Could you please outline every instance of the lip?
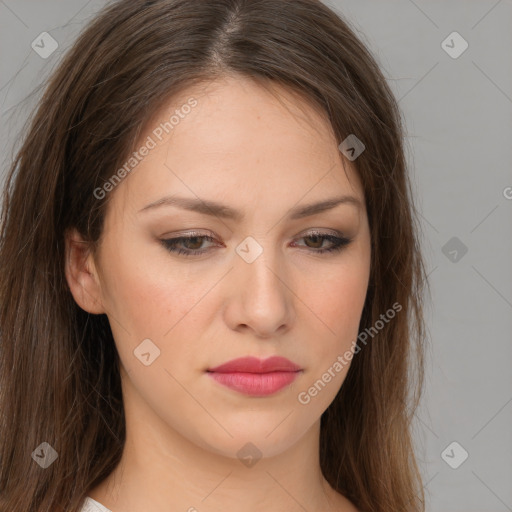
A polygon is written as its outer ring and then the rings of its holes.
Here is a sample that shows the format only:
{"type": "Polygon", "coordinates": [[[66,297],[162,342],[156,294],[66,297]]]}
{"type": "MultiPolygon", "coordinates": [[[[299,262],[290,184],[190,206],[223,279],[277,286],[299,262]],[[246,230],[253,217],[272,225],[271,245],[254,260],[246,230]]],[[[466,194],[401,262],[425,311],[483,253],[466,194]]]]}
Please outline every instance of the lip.
{"type": "Polygon", "coordinates": [[[255,357],[244,357],[232,360],[213,368],[208,369],[209,372],[224,373],[232,373],[236,372],[251,373],[288,372],[293,372],[301,370],[301,367],[287,359],[283,357],[274,356],[263,360],[255,357]]]}
{"type": "Polygon", "coordinates": [[[220,384],[244,394],[252,396],[267,396],[273,394],[287,386],[294,380],[302,370],[300,366],[283,357],[274,356],[263,360],[253,357],[245,357],[232,360],[213,368],[207,370],[208,375],[220,384]]]}

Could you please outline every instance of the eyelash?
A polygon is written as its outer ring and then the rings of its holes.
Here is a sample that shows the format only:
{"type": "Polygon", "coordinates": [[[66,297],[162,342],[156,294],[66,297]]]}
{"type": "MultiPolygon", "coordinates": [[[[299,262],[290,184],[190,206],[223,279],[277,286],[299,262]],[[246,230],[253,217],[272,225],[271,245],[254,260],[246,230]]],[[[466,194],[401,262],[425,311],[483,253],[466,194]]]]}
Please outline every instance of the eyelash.
{"type": "MultiPolygon", "coordinates": [[[[209,250],[197,250],[176,248],[176,245],[184,241],[195,239],[200,239],[214,242],[216,240],[212,237],[207,235],[192,234],[189,236],[184,236],[167,239],[162,239],[161,242],[168,251],[187,256],[194,256],[204,254],[209,250]]],[[[332,247],[325,249],[308,249],[315,254],[334,253],[340,252],[345,247],[351,243],[352,239],[343,237],[339,237],[325,233],[314,231],[307,235],[299,238],[299,239],[304,238],[319,237],[327,240],[334,244],[332,247]]]]}

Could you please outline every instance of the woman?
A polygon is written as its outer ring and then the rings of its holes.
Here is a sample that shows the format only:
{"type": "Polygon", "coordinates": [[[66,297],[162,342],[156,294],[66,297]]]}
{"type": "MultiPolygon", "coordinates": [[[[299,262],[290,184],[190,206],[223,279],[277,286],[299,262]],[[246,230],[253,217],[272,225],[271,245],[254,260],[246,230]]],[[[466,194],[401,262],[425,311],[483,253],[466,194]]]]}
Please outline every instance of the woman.
{"type": "Polygon", "coordinates": [[[421,303],[426,274],[418,242],[418,227],[404,155],[402,126],[398,106],[376,62],[345,21],[316,0],[222,0],[210,3],[198,0],[122,1],[111,4],[88,26],[54,73],[9,174],[3,204],[1,253],[1,360],[0,511],[50,511],[111,510],[115,512],[176,510],[203,511],[424,511],[424,496],[409,429],[422,385],[424,328],[421,303]]]}

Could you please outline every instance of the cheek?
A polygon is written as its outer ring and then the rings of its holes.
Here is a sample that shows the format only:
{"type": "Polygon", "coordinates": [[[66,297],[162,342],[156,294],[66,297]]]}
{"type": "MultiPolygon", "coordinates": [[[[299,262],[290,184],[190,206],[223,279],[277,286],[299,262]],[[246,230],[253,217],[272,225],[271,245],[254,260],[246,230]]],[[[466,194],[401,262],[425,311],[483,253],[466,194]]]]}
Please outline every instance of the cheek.
{"type": "Polygon", "coordinates": [[[114,320],[110,322],[116,340],[120,340],[118,351],[128,356],[147,337],[161,350],[161,356],[158,362],[169,364],[169,352],[172,346],[172,352],[180,361],[187,360],[193,366],[194,352],[197,359],[195,339],[199,336],[202,325],[207,325],[211,311],[209,307],[211,296],[207,293],[221,277],[222,273],[200,277],[185,270],[183,265],[173,265],[166,261],[164,253],[163,258],[159,256],[151,258],[133,258],[117,261],[108,279],[108,308],[114,320]]]}
{"type": "Polygon", "coordinates": [[[171,309],[172,304],[178,301],[177,290],[169,287],[159,274],[156,267],[150,267],[143,264],[126,261],[119,261],[110,279],[109,290],[109,301],[114,311],[140,333],[141,321],[148,327],[166,323],[167,309],[171,309]]]}
{"type": "Polygon", "coordinates": [[[305,302],[316,314],[319,319],[319,323],[322,329],[326,334],[330,334],[337,339],[347,333],[356,334],[367,291],[368,279],[367,270],[363,267],[351,267],[331,273],[321,286],[310,284],[309,289],[304,289],[303,295],[308,298],[305,302]]]}
{"type": "Polygon", "coordinates": [[[157,326],[171,328],[174,317],[181,313],[185,313],[188,303],[194,300],[194,293],[189,290],[186,277],[165,260],[165,253],[160,255],[160,249],[153,247],[149,248],[146,241],[127,245],[120,243],[115,251],[111,250],[111,254],[117,253],[119,257],[110,259],[106,276],[106,289],[104,294],[113,313],[125,318],[132,326],[138,326],[142,321],[146,328],[157,326]]]}

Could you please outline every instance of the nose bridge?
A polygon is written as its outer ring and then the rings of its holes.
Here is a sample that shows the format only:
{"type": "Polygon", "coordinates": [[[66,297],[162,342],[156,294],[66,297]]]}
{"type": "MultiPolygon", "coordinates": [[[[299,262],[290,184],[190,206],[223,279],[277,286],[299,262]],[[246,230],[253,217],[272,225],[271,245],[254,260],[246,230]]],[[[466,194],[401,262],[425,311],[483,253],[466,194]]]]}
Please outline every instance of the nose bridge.
{"type": "Polygon", "coordinates": [[[251,296],[266,295],[280,295],[282,283],[277,276],[280,272],[275,249],[271,247],[271,243],[268,237],[266,243],[262,241],[258,242],[253,237],[248,237],[249,239],[241,243],[237,249],[237,253],[242,261],[238,261],[239,272],[247,289],[251,291],[251,296]],[[248,250],[246,253],[242,252],[248,250]]]}
{"type": "Polygon", "coordinates": [[[272,245],[271,237],[267,237],[264,241],[259,241],[252,237],[247,237],[236,249],[237,254],[236,269],[233,277],[237,280],[236,287],[236,293],[242,309],[243,318],[238,319],[243,323],[252,327],[256,330],[272,332],[288,321],[287,316],[291,308],[289,291],[286,285],[286,278],[281,260],[278,253],[272,245]]]}

